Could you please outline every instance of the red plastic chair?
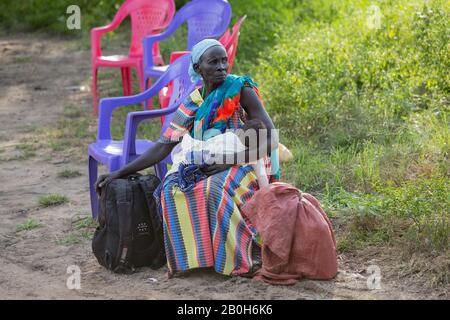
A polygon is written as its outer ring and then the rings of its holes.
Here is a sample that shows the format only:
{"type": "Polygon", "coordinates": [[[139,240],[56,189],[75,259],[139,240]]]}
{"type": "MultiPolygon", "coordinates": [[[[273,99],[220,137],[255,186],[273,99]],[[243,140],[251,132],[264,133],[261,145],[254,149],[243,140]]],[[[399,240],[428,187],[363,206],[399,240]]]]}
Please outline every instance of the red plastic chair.
{"type": "MultiPolygon", "coordinates": [[[[169,104],[173,90],[173,81],[170,81],[167,86],[166,86],[159,92],[160,106],[161,109],[167,107],[169,104]]],[[[177,52],[172,52],[170,56],[170,62],[169,60],[170,65],[176,60],[182,56],[189,53],[189,51],[175,51],[177,52]]],[[[161,116],[161,124],[163,124],[165,120],[165,116],[161,116]]]]}
{"type": "Polygon", "coordinates": [[[234,60],[236,55],[240,31],[241,24],[245,21],[247,15],[243,15],[245,16],[240,17],[233,27],[230,33],[229,34],[225,33],[219,40],[224,46],[225,47],[227,51],[229,67],[228,69],[228,73],[231,73],[232,68],[234,60]]]}
{"type": "MultiPolygon", "coordinates": [[[[219,40],[224,46],[227,52],[229,65],[228,69],[228,73],[231,73],[232,68],[235,57],[237,50],[238,42],[240,33],[240,29],[241,25],[246,18],[246,14],[245,16],[240,17],[236,23],[232,28],[228,30],[221,36],[219,40]]],[[[169,83],[169,85],[161,90],[159,94],[160,104],[161,108],[166,108],[169,102],[172,92],[172,83],[169,83]]],[[[182,56],[190,51],[177,51],[172,53],[170,59],[170,63],[171,63],[181,56],[182,56]]],[[[162,123],[164,120],[162,117],[161,119],[162,123]]]]}
{"type": "MultiPolygon", "coordinates": [[[[174,0],[126,0],[121,6],[110,24],[103,27],[93,28],[91,31],[91,49],[92,81],[93,106],[95,115],[98,110],[97,83],[98,67],[121,68],[123,89],[124,95],[132,95],[132,84],[131,69],[136,68],[141,91],[144,89],[142,58],[143,52],[142,43],[143,37],[147,35],[158,34],[166,28],[173,18],[175,11],[175,5],[174,0]],[[128,56],[122,55],[102,56],[101,45],[101,36],[106,33],[116,29],[127,16],[131,16],[131,42],[128,56]]],[[[159,44],[156,42],[152,49],[153,60],[155,64],[165,64],[159,50],[159,44]]]]}

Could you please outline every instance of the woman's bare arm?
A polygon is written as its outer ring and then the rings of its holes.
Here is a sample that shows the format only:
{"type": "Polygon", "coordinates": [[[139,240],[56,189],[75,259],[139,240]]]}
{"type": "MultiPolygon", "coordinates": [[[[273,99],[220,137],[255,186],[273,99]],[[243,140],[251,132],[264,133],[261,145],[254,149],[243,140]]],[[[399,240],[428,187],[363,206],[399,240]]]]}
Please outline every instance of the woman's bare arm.
{"type": "Polygon", "coordinates": [[[120,169],[112,173],[99,176],[95,184],[96,190],[99,194],[102,187],[106,184],[113,179],[120,178],[139,171],[152,166],[158,163],[167,157],[177,143],[165,144],[157,142],[145,152],[140,156],[120,169]]]}
{"type": "Polygon", "coordinates": [[[244,87],[241,91],[240,103],[248,115],[249,119],[258,119],[263,122],[267,129],[267,137],[258,140],[256,149],[254,148],[255,144],[250,143],[250,148],[244,151],[235,154],[234,159],[231,159],[225,156],[221,164],[215,164],[208,166],[201,170],[207,175],[211,175],[224,170],[236,164],[242,164],[242,159],[246,163],[259,159],[266,155],[270,155],[272,150],[278,147],[278,135],[273,123],[262,104],[261,100],[253,89],[249,87],[244,87]]]}
{"type": "Polygon", "coordinates": [[[243,87],[241,91],[241,96],[240,101],[241,105],[248,114],[249,119],[258,119],[263,122],[267,129],[267,135],[265,140],[264,138],[258,142],[258,159],[266,155],[270,155],[272,150],[278,148],[278,134],[272,121],[270,117],[263,106],[261,100],[253,89],[249,87],[243,87]]]}

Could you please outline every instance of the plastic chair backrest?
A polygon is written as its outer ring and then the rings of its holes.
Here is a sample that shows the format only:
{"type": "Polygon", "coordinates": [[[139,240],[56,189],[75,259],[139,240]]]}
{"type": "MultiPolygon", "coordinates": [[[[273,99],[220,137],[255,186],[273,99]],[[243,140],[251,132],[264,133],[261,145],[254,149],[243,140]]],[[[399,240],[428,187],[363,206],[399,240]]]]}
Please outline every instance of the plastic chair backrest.
{"type": "MultiPolygon", "coordinates": [[[[195,87],[190,78],[188,71],[190,63],[191,55],[188,53],[179,57],[172,63],[170,67],[174,65],[179,65],[177,72],[179,72],[177,77],[171,83],[171,90],[172,92],[170,97],[169,106],[178,104],[183,102],[182,100],[186,98],[187,94],[189,94],[195,87]]],[[[161,133],[163,133],[169,125],[173,117],[174,113],[165,116],[162,128],[161,133]]]]}
{"type": "MultiPolygon", "coordinates": [[[[154,117],[161,117],[160,113],[167,113],[168,109],[173,108],[172,113],[178,108],[178,105],[174,104],[186,98],[188,94],[195,89],[195,84],[191,82],[188,72],[191,56],[190,54],[186,54],[178,59],[173,63],[169,67],[157,81],[148,89],[136,95],[101,99],[100,103],[97,140],[111,140],[111,119],[113,110],[117,107],[121,106],[137,104],[149,99],[157,94],[173,80],[174,86],[174,94],[171,98],[169,108],[162,110],[140,111],[154,117]]],[[[164,129],[168,126],[169,122],[164,129]]]]}
{"type": "Polygon", "coordinates": [[[129,52],[129,56],[139,56],[143,55],[142,40],[144,36],[161,32],[166,28],[171,21],[175,13],[175,5],[174,0],[126,0],[117,11],[115,19],[119,17],[122,20],[129,15],[131,19],[131,42],[129,52]]]}
{"type": "Polygon", "coordinates": [[[183,6],[175,15],[174,20],[181,23],[187,21],[188,27],[188,37],[187,50],[191,50],[194,45],[205,38],[218,38],[224,33],[231,19],[231,7],[227,0],[194,0],[183,6]]]}

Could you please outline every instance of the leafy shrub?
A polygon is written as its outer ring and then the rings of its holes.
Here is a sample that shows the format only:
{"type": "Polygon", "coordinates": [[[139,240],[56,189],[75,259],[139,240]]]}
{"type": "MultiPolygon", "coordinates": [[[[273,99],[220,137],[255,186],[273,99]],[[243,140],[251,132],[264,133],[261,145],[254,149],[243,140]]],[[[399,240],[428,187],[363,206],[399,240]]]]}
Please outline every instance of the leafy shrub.
{"type": "Polygon", "coordinates": [[[4,0],[0,2],[0,25],[7,29],[16,29],[24,31],[33,31],[42,30],[60,33],[74,33],[66,28],[66,20],[69,16],[66,12],[68,6],[75,4],[78,5],[81,11],[81,26],[83,30],[88,31],[95,26],[100,26],[112,19],[118,8],[123,1],[119,0],[77,0],[76,3],[71,0],[50,1],[46,0],[24,0],[20,1],[8,0],[4,0]]]}
{"type": "Polygon", "coordinates": [[[410,242],[410,246],[414,249],[428,249],[436,252],[440,252],[449,248],[450,218],[448,211],[450,207],[450,187],[448,179],[442,178],[433,178],[404,183],[401,188],[395,188],[391,187],[383,189],[382,191],[386,198],[380,209],[387,215],[398,217],[411,221],[407,233],[410,242]]]}
{"type": "MultiPolygon", "coordinates": [[[[448,105],[450,57],[448,47],[448,12],[440,1],[431,1],[429,7],[416,8],[404,0],[395,6],[384,4],[381,8],[384,23],[378,31],[365,27],[366,16],[364,7],[359,7],[359,14],[350,1],[342,1],[339,15],[330,15],[331,21],[309,19],[304,22],[284,25],[284,32],[275,46],[254,70],[256,79],[260,82],[267,106],[279,126],[287,136],[313,139],[325,147],[334,146],[347,146],[368,141],[388,143],[410,113],[432,108],[439,110],[448,105]],[[425,29],[423,20],[432,22],[425,29]]],[[[323,2],[324,7],[334,8],[332,2],[323,2]]],[[[318,15],[311,12],[311,17],[318,15]]]]}

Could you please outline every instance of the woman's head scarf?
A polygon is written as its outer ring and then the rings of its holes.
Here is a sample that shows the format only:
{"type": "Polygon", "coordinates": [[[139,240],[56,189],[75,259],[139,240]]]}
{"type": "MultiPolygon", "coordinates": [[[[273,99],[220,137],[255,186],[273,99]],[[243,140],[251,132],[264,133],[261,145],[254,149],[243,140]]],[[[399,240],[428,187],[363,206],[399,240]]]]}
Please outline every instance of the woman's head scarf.
{"type": "Polygon", "coordinates": [[[214,39],[204,39],[193,46],[191,53],[191,61],[189,69],[189,75],[191,79],[191,81],[195,83],[200,80],[202,79],[201,75],[195,71],[193,65],[199,62],[200,59],[204,52],[210,48],[216,46],[221,46],[225,49],[222,44],[218,41],[214,39]]]}

